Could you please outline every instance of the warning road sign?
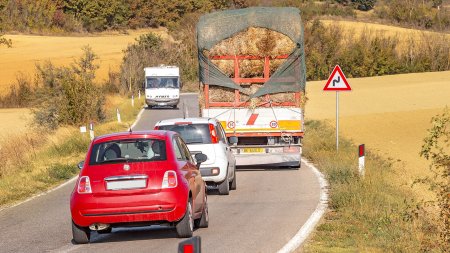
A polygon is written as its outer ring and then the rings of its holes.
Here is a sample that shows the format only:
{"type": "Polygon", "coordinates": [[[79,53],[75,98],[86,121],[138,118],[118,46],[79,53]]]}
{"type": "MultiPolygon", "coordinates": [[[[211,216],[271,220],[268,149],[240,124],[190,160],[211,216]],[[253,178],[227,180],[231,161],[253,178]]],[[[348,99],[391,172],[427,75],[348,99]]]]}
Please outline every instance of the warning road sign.
{"type": "Polygon", "coordinates": [[[342,71],[339,65],[336,65],[329,78],[324,88],[322,89],[325,91],[351,91],[351,88],[348,83],[345,76],[342,71]]]}

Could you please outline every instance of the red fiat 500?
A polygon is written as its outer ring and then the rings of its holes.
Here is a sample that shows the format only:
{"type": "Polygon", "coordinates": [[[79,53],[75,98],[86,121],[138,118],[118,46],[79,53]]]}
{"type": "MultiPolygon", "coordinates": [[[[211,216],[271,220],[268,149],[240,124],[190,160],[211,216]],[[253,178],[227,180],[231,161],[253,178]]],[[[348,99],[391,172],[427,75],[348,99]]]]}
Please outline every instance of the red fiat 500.
{"type": "Polygon", "coordinates": [[[85,161],[79,164],[81,171],[70,200],[73,238],[75,243],[85,243],[89,242],[91,230],[100,233],[110,233],[113,227],[129,226],[166,225],[175,226],[179,237],[192,237],[194,227],[208,227],[208,213],[205,183],[202,178],[198,168],[200,163],[205,161],[207,157],[202,154],[198,154],[193,159],[186,145],[179,135],[170,131],[147,131],[145,132],[134,132],[118,133],[97,137],[91,144],[85,161]]]}

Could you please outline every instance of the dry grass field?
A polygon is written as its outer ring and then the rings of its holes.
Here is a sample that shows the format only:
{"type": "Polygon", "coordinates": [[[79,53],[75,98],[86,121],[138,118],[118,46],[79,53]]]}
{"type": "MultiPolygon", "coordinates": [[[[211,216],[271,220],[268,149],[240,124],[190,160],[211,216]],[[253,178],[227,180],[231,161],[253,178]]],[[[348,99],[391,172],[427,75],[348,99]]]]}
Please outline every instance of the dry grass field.
{"type": "Polygon", "coordinates": [[[123,55],[123,50],[140,35],[152,31],[164,37],[168,35],[164,29],[143,29],[141,30],[130,30],[128,34],[108,33],[104,33],[88,36],[48,36],[26,35],[5,35],[5,37],[12,40],[12,48],[0,47],[0,94],[3,94],[15,80],[18,73],[23,72],[31,77],[35,71],[35,67],[36,63],[42,63],[47,60],[52,61],[57,66],[70,64],[82,54],[81,48],[86,45],[91,46],[93,50],[99,57],[97,63],[101,66],[97,72],[97,81],[101,81],[107,78],[109,69],[117,70],[120,65],[123,55]]]}
{"type": "Polygon", "coordinates": [[[2,141],[2,139],[10,137],[12,135],[19,134],[28,131],[29,126],[31,117],[30,109],[0,109],[0,118],[1,122],[0,127],[0,144],[2,141]]]}
{"type": "MultiPolygon", "coordinates": [[[[340,102],[340,135],[350,138],[357,144],[365,144],[367,149],[386,158],[391,158],[398,170],[400,182],[408,185],[415,179],[428,173],[428,162],[419,156],[420,149],[427,130],[430,126],[431,117],[442,112],[445,107],[450,105],[450,71],[444,72],[420,73],[364,78],[357,78],[349,79],[349,83],[352,88],[351,92],[340,92],[339,96],[340,102]]],[[[331,125],[335,126],[335,115],[336,111],[335,102],[336,96],[335,92],[326,92],[322,91],[326,81],[307,82],[307,95],[309,100],[306,106],[306,119],[312,119],[327,120],[331,125]]]]}
{"type": "MultiPolygon", "coordinates": [[[[341,28],[345,31],[344,37],[348,37],[353,35],[357,36],[365,31],[369,34],[373,36],[380,36],[394,37],[398,38],[400,44],[399,48],[404,48],[408,45],[411,40],[415,42],[427,40],[435,36],[439,36],[444,35],[441,33],[405,28],[380,24],[353,21],[341,20],[320,20],[323,24],[328,25],[336,25],[341,28]]],[[[445,36],[450,39],[450,33],[446,33],[445,36]]]]}

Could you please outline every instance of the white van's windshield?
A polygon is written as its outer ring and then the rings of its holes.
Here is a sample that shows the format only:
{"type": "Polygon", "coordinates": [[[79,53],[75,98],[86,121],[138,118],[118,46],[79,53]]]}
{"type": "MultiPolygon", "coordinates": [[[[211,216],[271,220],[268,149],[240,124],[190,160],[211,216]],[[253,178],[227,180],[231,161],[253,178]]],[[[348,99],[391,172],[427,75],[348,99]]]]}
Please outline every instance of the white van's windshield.
{"type": "Polygon", "coordinates": [[[146,77],[146,88],[173,88],[178,89],[179,87],[179,78],[177,77],[146,77]]]}

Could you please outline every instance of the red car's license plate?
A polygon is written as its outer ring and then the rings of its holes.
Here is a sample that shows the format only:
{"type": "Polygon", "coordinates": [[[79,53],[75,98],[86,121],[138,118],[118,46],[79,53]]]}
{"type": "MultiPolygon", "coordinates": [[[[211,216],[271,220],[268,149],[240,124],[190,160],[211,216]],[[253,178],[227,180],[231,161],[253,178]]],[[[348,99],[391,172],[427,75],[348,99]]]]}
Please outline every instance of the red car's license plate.
{"type": "Polygon", "coordinates": [[[117,190],[136,189],[145,188],[146,186],[146,179],[140,179],[136,180],[125,180],[111,181],[107,181],[106,184],[106,189],[109,190],[117,190]]]}

